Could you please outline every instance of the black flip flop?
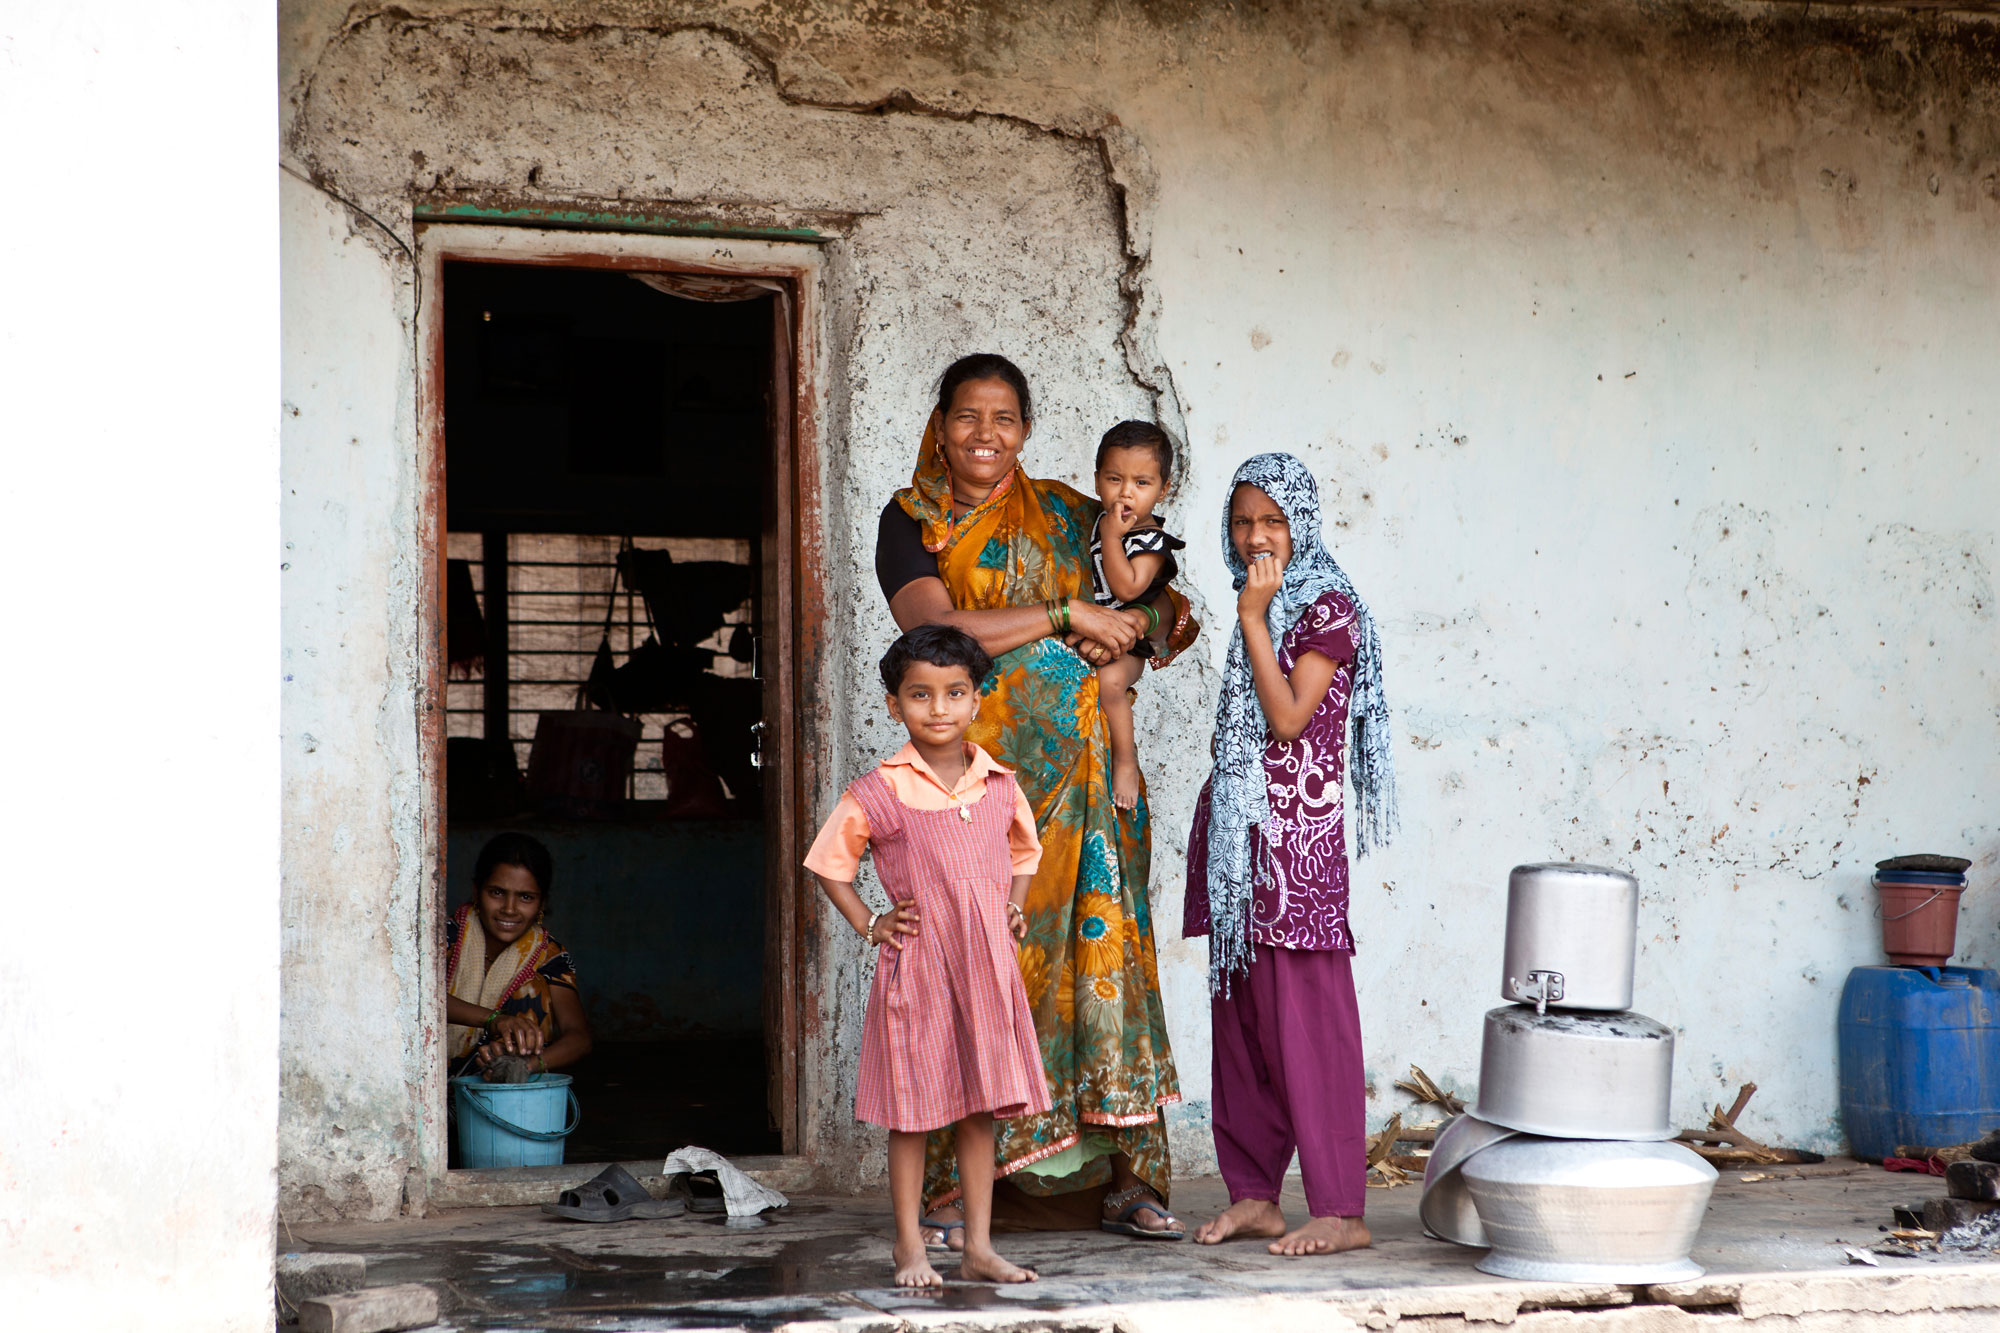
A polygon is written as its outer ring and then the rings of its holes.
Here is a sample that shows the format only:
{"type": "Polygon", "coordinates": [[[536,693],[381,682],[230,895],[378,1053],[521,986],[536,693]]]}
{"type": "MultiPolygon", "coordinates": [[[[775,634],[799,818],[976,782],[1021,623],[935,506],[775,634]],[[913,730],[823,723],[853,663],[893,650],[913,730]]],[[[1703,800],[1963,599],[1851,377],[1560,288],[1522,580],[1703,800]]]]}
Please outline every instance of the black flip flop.
{"type": "Polygon", "coordinates": [[[1105,1201],[1118,1211],[1116,1218],[1100,1220],[1101,1230],[1138,1239],[1161,1241],[1179,1241],[1185,1238],[1185,1230],[1152,1230],[1139,1225],[1131,1220],[1139,1212],[1150,1211],[1158,1215],[1163,1222],[1175,1225],[1178,1221],[1147,1186],[1138,1185],[1108,1196],[1105,1201]]]}
{"type": "Polygon", "coordinates": [[[726,1212],[726,1201],[715,1170],[705,1170],[696,1172],[677,1172],[669,1178],[668,1189],[670,1195],[676,1196],[690,1213],[717,1214],[726,1212]]]}
{"type": "Polygon", "coordinates": [[[686,1208],[685,1201],[679,1198],[655,1200],[634,1177],[621,1166],[615,1164],[607,1167],[591,1180],[575,1188],[562,1191],[557,1203],[541,1205],[544,1214],[573,1221],[596,1223],[624,1221],[632,1218],[661,1219],[682,1215],[686,1208]]]}
{"type": "Polygon", "coordinates": [[[926,1215],[920,1219],[920,1228],[925,1229],[934,1229],[943,1233],[940,1240],[936,1243],[926,1242],[926,1250],[932,1252],[955,1252],[949,1244],[950,1234],[953,1230],[964,1230],[965,1224],[962,1220],[956,1221],[945,1220],[926,1215]]]}

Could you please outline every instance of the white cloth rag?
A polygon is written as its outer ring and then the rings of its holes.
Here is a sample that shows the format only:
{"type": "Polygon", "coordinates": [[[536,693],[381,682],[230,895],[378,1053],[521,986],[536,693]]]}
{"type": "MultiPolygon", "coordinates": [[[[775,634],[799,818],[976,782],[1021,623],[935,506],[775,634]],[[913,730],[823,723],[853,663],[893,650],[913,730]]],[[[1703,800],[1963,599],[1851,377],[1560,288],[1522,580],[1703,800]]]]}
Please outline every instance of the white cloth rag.
{"type": "Polygon", "coordinates": [[[766,1209],[786,1207],[789,1203],[786,1196],[757,1182],[720,1155],[708,1149],[690,1146],[677,1150],[666,1158],[662,1173],[669,1176],[681,1172],[714,1171],[724,1194],[727,1212],[730,1217],[752,1216],[766,1209]]]}

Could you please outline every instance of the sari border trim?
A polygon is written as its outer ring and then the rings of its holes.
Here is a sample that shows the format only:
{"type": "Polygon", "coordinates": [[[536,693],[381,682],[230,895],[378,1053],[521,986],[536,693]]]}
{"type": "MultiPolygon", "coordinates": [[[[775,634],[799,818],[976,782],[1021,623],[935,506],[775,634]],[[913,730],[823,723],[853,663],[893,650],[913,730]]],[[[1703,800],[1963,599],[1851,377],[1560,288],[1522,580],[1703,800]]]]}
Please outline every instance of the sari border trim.
{"type": "Polygon", "coordinates": [[[1079,1115],[1079,1123],[1121,1128],[1155,1122],[1160,1119],[1159,1109],[1181,1103],[1182,1095],[1176,1092],[1156,1101],[1154,1110],[1148,1113],[1126,1116],[1113,1116],[1098,1112],[1086,1112],[1079,1115]]]}
{"type": "MultiPolygon", "coordinates": [[[[1081,1132],[1073,1132],[1060,1140],[1015,1159],[996,1165],[995,1180],[1003,1178],[1039,1161],[1053,1156],[1081,1142],[1081,1132]]],[[[957,1187],[925,1205],[927,1211],[943,1207],[958,1200],[963,1195],[962,1187],[957,1187]]]]}

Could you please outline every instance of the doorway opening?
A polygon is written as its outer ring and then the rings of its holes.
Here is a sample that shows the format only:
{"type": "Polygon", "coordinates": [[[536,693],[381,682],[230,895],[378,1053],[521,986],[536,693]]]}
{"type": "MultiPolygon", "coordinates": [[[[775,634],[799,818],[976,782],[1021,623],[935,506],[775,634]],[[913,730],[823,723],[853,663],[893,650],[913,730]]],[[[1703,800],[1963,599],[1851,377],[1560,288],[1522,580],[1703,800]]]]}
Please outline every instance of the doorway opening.
{"type": "MultiPolygon", "coordinates": [[[[792,294],[781,280],[447,257],[440,266],[444,548],[444,899],[449,914],[471,899],[474,862],[489,839],[505,831],[524,832],[548,847],[554,865],[545,928],[567,956],[594,1047],[567,1067],[581,1112],[564,1157],[573,1164],[654,1159],[693,1143],[735,1156],[785,1152],[792,1077],[783,1020],[785,941],[792,758],[779,743],[790,638],[790,457],[792,294]]],[[[458,930],[481,929],[476,910],[458,930]]]]}

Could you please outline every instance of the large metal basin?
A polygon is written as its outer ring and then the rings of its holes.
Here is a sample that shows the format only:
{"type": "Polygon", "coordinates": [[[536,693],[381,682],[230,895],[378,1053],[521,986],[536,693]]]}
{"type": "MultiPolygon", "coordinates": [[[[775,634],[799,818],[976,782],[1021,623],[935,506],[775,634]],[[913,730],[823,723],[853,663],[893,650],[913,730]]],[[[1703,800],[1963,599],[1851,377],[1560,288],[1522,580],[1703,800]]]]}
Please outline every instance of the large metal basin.
{"type": "Polygon", "coordinates": [[[1513,1137],[1519,1133],[1466,1114],[1455,1117],[1439,1132],[1426,1165],[1419,1205],[1420,1217],[1426,1233],[1438,1239],[1482,1249],[1489,1243],[1463,1179],[1461,1168],[1476,1152],[1513,1137]]]}
{"type": "Polygon", "coordinates": [[[1523,1136],[1490,1146],[1466,1162],[1460,1170],[1492,1248],[1475,1266],[1495,1275],[1536,1280],[1646,1283],[1680,1281],[1700,1276],[1703,1270],[1689,1258],[1718,1172],[1682,1144],[1569,1141],[1523,1136]]]}
{"type": "Polygon", "coordinates": [[[1644,1015],[1559,1012],[1539,1013],[1525,1006],[1507,1005],[1485,1015],[1478,1101],[1470,1113],[1484,1121],[1526,1133],[1561,1138],[1616,1140],[1665,1140],[1677,1133],[1669,1114],[1674,1037],[1670,1029],[1644,1015]]]}
{"type": "Polygon", "coordinates": [[[1570,1009],[1621,1011],[1632,1005],[1636,941],[1637,881],[1632,875],[1614,869],[1577,863],[1549,863],[1516,866],[1510,874],[1502,994],[1509,1001],[1570,1009]]]}

